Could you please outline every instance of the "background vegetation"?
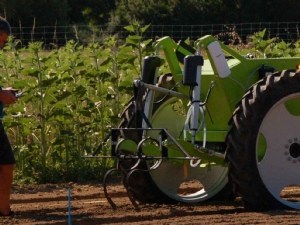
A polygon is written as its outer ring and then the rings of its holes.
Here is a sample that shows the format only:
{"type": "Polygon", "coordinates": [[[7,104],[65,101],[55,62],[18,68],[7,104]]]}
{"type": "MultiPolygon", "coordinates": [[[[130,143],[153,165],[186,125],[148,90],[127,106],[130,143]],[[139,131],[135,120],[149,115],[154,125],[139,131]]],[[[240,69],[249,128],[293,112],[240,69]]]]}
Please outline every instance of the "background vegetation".
{"type": "MultiPolygon", "coordinates": [[[[23,48],[18,48],[18,40],[11,40],[5,48],[0,51],[0,80],[1,86],[12,86],[24,91],[24,96],[19,99],[18,103],[5,109],[6,115],[4,121],[17,158],[17,166],[16,179],[20,182],[41,182],[76,181],[94,179],[100,179],[104,172],[103,168],[109,168],[111,161],[104,159],[89,160],[81,157],[85,155],[92,155],[101,143],[112,127],[117,127],[119,121],[118,116],[132,94],[132,80],[140,74],[141,57],[148,54],[151,47],[150,41],[134,34],[141,34],[145,29],[138,26],[129,26],[125,28],[131,33],[122,43],[113,36],[108,37],[101,43],[91,43],[85,47],[73,41],[69,41],[65,47],[50,51],[43,51],[43,42],[34,42],[23,48]]],[[[105,151],[101,154],[107,155],[105,151]]]]}
{"type": "Polygon", "coordinates": [[[170,24],[174,25],[193,24],[231,23],[280,22],[299,22],[299,15],[300,1],[296,0],[266,0],[262,1],[258,0],[235,0],[231,1],[227,0],[132,0],[91,0],[87,1],[81,0],[0,0],[0,15],[6,17],[11,23],[15,27],[23,26],[27,27],[38,26],[54,26],[76,24],[80,24],[116,26],[130,24],[133,20],[137,20],[142,24],[151,24],[155,25],[170,24]]]}

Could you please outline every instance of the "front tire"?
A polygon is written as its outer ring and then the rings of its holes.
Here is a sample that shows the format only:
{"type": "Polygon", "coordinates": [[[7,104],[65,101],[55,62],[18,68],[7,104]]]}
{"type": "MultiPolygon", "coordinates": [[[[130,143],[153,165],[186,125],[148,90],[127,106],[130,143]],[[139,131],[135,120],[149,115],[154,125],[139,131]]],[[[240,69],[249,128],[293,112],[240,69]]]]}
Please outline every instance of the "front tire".
{"type": "Polygon", "coordinates": [[[253,210],[264,210],[286,208],[300,209],[300,202],[296,195],[288,194],[297,191],[299,196],[300,174],[300,72],[296,72],[292,70],[286,70],[266,77],[251,87],[237,106],[230,123],[230,130],[227,137],[227,148],[226,157],[229,162],[229,179],[234,185],[236,192],[242,196],[246,209],[253,210]]]}

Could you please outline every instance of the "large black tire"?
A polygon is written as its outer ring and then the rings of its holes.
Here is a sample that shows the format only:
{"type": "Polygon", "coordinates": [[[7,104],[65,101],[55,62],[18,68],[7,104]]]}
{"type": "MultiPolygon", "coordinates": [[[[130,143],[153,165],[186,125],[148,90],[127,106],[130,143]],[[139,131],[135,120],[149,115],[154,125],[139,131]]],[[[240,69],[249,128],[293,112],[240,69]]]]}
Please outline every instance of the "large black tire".
{"type": "Polygon", "coordinates": [[[227,143],[226,158],[229,162],[229,180],[233,183],[235,192],[242,197],[246,209],[255,211],[286,208],[299,208],[299,204],[293,201],[288,201],[280,196],[281,183],[290,184],[284,178],[289,175],[292,182],[290,185],[300,185],[299,165],[300,159],[300,145],[295,137],[299,138],[300,122],[299,112],[293,113],[287,111],[286,106],[287,102],[293,99],[300,103],[300,73],[293,70],[287,70],[275,73],[264,78],[251,87],[238,104],[230,122],[230,129],[227,138],[227,143]],[[293,121],[292,124],[284,124],[289,121],[293,121]],[[260,141],[265,139],[265,143],[260,141]],[[279,168],[284,166],[284,170],[279,168]]]}

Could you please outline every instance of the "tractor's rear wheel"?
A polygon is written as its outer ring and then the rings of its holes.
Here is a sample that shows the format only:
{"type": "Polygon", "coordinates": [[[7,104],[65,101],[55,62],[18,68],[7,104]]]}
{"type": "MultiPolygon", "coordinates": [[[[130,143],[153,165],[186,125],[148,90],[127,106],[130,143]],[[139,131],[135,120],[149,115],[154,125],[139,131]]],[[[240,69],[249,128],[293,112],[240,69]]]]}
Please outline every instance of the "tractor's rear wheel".
{"type": "MultiPolygon", "coordinates": [[[[135,177],[130,178],[130,182],[125,183],[135,199],[142,202],[173,202],[175,201],[187,203],[196,203],[205,201],[211,199],[217,200],[224,199],[234,199],[231,188],[228,184],[228,170],[226,166],[221,166],[213,164],[203,163],[196,167],[190,166],[189,161],[185,163],[168,160],[164,160],[157,169],[146,172],[135,172],[135,177]]],[[[154,128],[165,128],[176,138],[180,137],[186,117],[182,101],[176,98],[161,98],[161,100],[155,103],[152,117],[150,122],[154,128]]],[[[141,127],[142,118],[137,114],[134,113],[134,102],[131,102],[122,114],[122,122],[120,127],[141,127]],[[134,122],[129,125],[129,121],[136,121],[134,122]]],[[[124,130],[123,137],[135,140],[136,142],[140,141],[140,135],[136,132],[131,134],[124,130]]],[[[124,168],[124,172],[128,168],[135,163],[125,160],[120,162],[120,168],[124,168]]],[[[139,169],[146,170],[150,167],[148,162],[144,162],[139,165],[139,169]]],[[[155,134],[151,134],[155,138],[155,134]]]]}
{"type": "Polygon", "coordinates": [[[246,208],[250,210],[265,210],[281,208],[289,208],[300,209],[300,140],[300,72],[290,70],[286,70],[266,77],[251,87],[238,104],[230,123],[231,127],[227,139],[227,148],[226,157],[229,162],[229,178],[234,185],[236,192],[240,194],[244,202],[246,208]]]}

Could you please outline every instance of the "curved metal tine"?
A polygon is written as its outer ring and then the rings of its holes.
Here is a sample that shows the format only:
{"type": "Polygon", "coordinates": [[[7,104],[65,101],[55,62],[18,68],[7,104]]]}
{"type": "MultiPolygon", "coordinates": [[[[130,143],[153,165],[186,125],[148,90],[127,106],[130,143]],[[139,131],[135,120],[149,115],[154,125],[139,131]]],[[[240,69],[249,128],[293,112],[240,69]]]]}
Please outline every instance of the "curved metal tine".
{"type": "Polygon", "coordinates": [[[129,183],[129,179],[132,174],[136,171],[144,171],[142,170],[137,168],[141,161],[142,161],[140,157],[137,161],[137,163],[133,166],[132,166],[126,176],[125,183],[126,181],[126,185],[124,185],[126,188],[127,194],[129,199],[133,206],[137,209],[139,209],[138,205],[131,193],[131,191],[129,183]]]}
{"type": "Polygon", "coordinates": [[[109,195],[107,189],[107,180],[109,176],[110,175],[114,172],[115,172],[119,171],[117,167],[112,169],[111,169],[106,172],[103,179],[103,184],[104,194],[107,200],[113,209],[116,209],[117,206],[116,205],[112,200],[112,199],[109,195]]]}
{"type": "MultiPolygon", "coordinates": [[[[158,145],[156,146],[160,146],[160,142],[157,140],[153,138],[149,137],[150,138],[145,138],[141,140],[138,144],[137,149],[137,153],[139,157],[145,160],[149,160],[153,157],[147,157],[145,154],[144,156],[142,145],[143,147],[144,142],[148,141],[149,140],[154,142],[158,145]]],[[[153,164],[155,165],[153,165],[148,169],[145,171],[151,171],[149,170],[156,169],[161,163],[161,159],[159,159],[153,164]]]]}
{"type": "Polygon", "coordinates": [[[130,171],[134,170],[138,167],[142,160],[140,159],[142,158],[139,158],[136,163],[137,164],[135,164],[128,170],[130,171]]]}
{"type": "Polygon", "coordinates": [[[198,166],[199,166],[200,162],[201,164],[201,159],[190,159],[190,166],[194,168],[198,166]]]}
{"type": "MultiPolygon", "coordinates": [[[[132,204],[133,204],[135,208],[138,208],[138,205],[131,193],[130,179],[133,173],[138,172],[148,172],[152,170],[157,169],[161,164],[163,160],[161,159],[155,162],[153,166],[152,166],[148,169],[142,169],[136,168],[136,167],[129,172],[126,176],[125,183],[126,181],[126,185],[123,185],[126,187],[127,193],[128,196],[132,204]]],[[[140,161],[142,161],[141,159],[140,161]]]]}
{"type": "MultiPolygon", "coordinates": [[[[126,183],[125,188],[126,186],[127,193],[129,198],[131,202],[135,207],[136,208],[138,208],[138,205],[131,193],[131,188],[129,184],[130,178],[134,172],[148,172],[152,170],[156,169],[161,165],[162,159],[156,160],[156,161],[150,168],[146,169],[142,169],[138,168],[139,164],[144,161],[147,160],[147,155],[146,157],[143,153],[142,146],[147,140],[150,140],[156,142],[157,145],[159,145],[159,143],[156,139],[150,138],[144,138],[138,143],[137,150],[137,154],[139,158],[136,163],[136,164],[131,167],[129,172],[127,173],[125,181],[126,183]]],[[[151,158],[150,156],[149,160],[151,158]]]]}
{"type": "Polygon", "coordinates": [[[154,170],[158,168],[161,164],[163,160],[164,159],[160,159],[158,160],[154,163],[155,164],[151,166],[148,171],[154,170]]]}
{"type": "Polygon", "coordinates": [[[134,206],[136,208],[138,208],[138,205],[131,193],[130,178],[131,177],[133,173],[138,172],[150,172],[148,171],[153,170],[159,167],[159,165],[161,165],[162,160],[158,160],[153,166],[146,170],[136,168],[131,170],[127,175],[125,180],[126,184],[125,186],[127,191],[127,194],[131,202],[134,206]]]}
{"type": "Polygon", "coordinates": [[[114,155],[118,157],[120,157],[120,153],[119,149],[121,144],[123,143],[121,142],[123,142],[127,139],[122,138],[119,140],[118,141],[115,147],[114,151],[114,155]]]}
{"type": "Polygon", "coordinates": [[[129,198],[129,199],[135,208],[138,209],[139,207],[138,208],[138,204],[135,200],[131,193],[131,189],[129,183],[129,179],[132,174],[137,171],[141,171],[144,172],[143,170],[139,169],[134,169],[130,171],[127,175],[125,180],[126,184],[127,185],[123,185],[126,187],[127,194],[129,198]]]}
{"type": "MultiPolygon", "coordinates": [[[[127,140],[125,139],[121,139],[116,146],[115,150],[115,154],[119,159],[120,160],[126,160],[127,158],[127,157],[123,155],[122,157],[120,153],[121,151],[119,149],[122,143],[123,142],[127,140]]],[[[129,171],[136,168],[140,163],[141,159],[140,161],[140,158],[136,157],[137,159],[136,163],[131,167],[129,168],[124,169],[127,171],[129,171]]],[[[132,157],[128,157],[128,159],[133,159],[132,157]]]]}

